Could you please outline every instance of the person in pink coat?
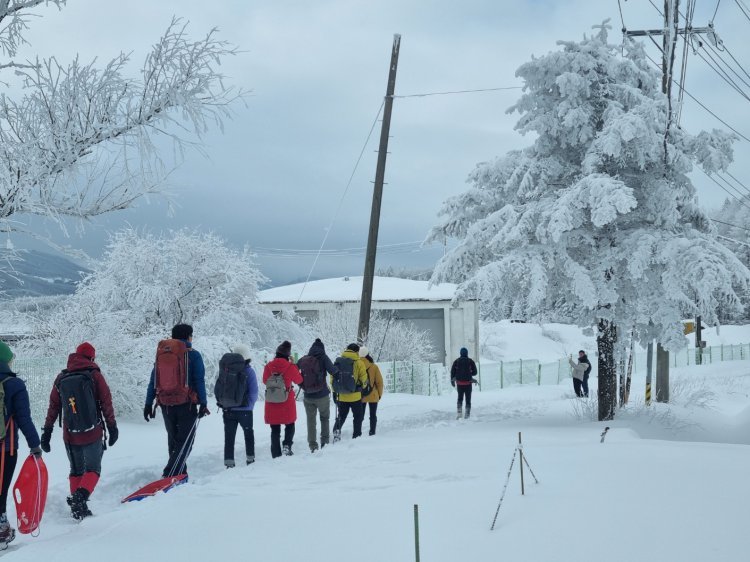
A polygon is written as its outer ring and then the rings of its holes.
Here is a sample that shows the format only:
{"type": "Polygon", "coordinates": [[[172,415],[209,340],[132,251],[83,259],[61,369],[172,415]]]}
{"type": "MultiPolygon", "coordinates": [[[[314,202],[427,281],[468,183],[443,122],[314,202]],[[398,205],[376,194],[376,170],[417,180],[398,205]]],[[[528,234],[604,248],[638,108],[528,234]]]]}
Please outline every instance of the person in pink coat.
{"type": "Polygon", "coordinates": [[[303,381],[302,375],[296,365],[291,361],[291,343],[285,340],[277,348],[275,358],[265,365],[262,379],[266,387],[266,396],[264,417],[265,423],[271,426],[271,451],[273,459],[283,455],[291,456],[297,413],[295,395],[292,384],[300,385],[303,381]],[[283,444],[280,440],[281,425],[285,426],[283,444]],[[279,389],[275,382],[283,378],[283,389],[279,389]],[[278,402],[280,394],[287,394],[285,401],[278,402]]]}

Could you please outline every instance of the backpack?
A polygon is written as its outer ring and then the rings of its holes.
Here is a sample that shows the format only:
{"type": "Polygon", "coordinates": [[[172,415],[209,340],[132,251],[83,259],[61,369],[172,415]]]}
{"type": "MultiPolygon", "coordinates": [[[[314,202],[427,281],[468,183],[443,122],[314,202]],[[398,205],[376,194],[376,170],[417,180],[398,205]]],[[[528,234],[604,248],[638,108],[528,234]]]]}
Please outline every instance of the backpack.
{"type": "Polygon", "coordinates": [[[297,365],[301,372],[303,377],[303,388],[306,394],[310,394],[322,391],[327,388],[325,377],[325,372],[321,366],[321,362],[316,356],[306,355],[297,361],[297,365]]]}
{"type": "Polygon", "coordinates": [[[92,430],[100,424],[99,406],[94,393],[94,383],[91,370],[69,372],[64,369],[56,385],[60,397],[62,409],[62,415],[65,426],[70,433],[84,433],[92,430]]]}
{"type": "Polygon", "coordinates": [[[242,355],[235,353],[226,353],[221,358],[219,364],[219,374],[214,389],[214,394],[217,404],[220,408],[225,409],[247,406],[249,398],[248,383],[248,377],[245,367],[245,361],[242,355]]]}
{"type": "Polygon", "coordinates": [[[266,380],[265,400],[269,403],[285,403],[289,396],[289,389],[286,385],[282,373],[274,373],[266,380]]]}
{"type": "Polygon", "coordinates": [[[7,377],[0,382],[0,407],[2,410],[2,416],[0,419],[0,442],[5,438],[8,427],[5,422],[6,407],[5,404],[5,393],[4,384],[8,379],[10,377],[7,377]]]}
{"type": "Polygon", "coordinates": [[[156,400],[159,405],[170,406],[185,404],[191,401],[191,393],[188,383],[188,348],[184,341],[174,339],[167,339],[159,342],[157,349],[155,365],[155,380],[156,400]]]}
{"type": "Polygon", "coordinates": [[[337,368],[337,372],[333,374],[333,390],[338,394],[343,394],[356,392],[358,389],[354,377],[354,360],[347,357],[337,357],[333,365],[337,368]]]}
{"type": "Polygon", "coordinates": [[[368,370],[365,384],[361,389],[361,394],[363,398],[369,395],[373,392],[374,388],[375,387],[371,384],[370,377],[369,368],[368,370]]]}

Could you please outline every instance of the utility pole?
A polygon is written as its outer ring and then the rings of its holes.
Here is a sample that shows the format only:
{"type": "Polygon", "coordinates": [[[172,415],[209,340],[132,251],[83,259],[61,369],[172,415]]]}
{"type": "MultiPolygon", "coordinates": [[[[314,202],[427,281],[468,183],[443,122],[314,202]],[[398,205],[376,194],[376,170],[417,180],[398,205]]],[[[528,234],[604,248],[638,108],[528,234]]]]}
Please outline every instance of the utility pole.
{"type": "Polygon", "coordinates": [[[652,383],[653,361],[653,341],[649,341],[647,348],[647,369],[646,388],[645,401],[646,405],[650,405],[652,397],[652,383]]]}
{"type": "Polygon", "coordinates": [[[388,81],[384,105],[383,116],[371,211],[368,239],[365,262],[358,330],[358,341],[363,344],[368,338],[376,255],[383,188],[393,101],[401,38],[400,34],[394,34],[388,81]]]}
{"type": "Polygon", "coordinates": [[[702,318],[699,314],[696,318],[695,331],[696,364],[702,364],[703,352],[702,330],[702,326],[701,322],[702,318]]]}

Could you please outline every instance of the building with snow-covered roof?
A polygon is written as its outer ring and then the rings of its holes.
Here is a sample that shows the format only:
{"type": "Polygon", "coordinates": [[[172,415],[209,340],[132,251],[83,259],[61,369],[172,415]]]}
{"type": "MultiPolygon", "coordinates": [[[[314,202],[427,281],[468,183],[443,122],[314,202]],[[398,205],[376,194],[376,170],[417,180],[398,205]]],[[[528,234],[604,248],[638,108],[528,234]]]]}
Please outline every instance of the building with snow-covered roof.
{"type": "MultiPolygon", "coordinates": [[[[392,322],[409,322],[419,329],[427,332],[435,350],[431,362],[449,364],[458,354],[461,347],[467,347],[471,356],[478,357],[478,332],[479,304],[477,300],[454,300],[457,285],[446,283],[429,285],[430,282],[388,277],[375,277],[373,287],[372,310],[391,313],[392,322]]],[[[275,313],[290,312],[311,320],[316,319],[322,311],[338,309],[349,309],[355,313],[359,311],[363,279],[362,275],[319,280],[273,288],[258,292],[259,303],[275,313]]]]}

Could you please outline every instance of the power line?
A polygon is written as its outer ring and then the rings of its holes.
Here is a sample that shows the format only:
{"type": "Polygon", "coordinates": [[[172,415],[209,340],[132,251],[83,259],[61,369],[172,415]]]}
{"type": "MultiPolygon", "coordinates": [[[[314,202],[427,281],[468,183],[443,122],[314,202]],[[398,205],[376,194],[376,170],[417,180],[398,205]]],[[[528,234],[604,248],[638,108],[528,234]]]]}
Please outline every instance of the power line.
{"type": "Polygon", "coordinates": [[[728,223],[727,222],[712,218],[710,218],[711,221],[717,223],[734,228],[749,231],[750,233],[750,228],[745,227],[728,223]]]}
{"type": "Polygon", "coordinates": [[[509,90],[522,89],[522,86],[514,86],[510,87],[502,87],[478,89],[472,89],[453,91],[444,91],[402,95],[393,95],[393,99],[420,97],[424,97],[440,95],[447,95],[471,93],[483,92],[487,92],[509,90]]]}
{"type": "Polygon", "coordinates": [[[740,0],[735,0],[735,2],[745,17],[750,21],[750,10],[741,3],[740,0]]]}
{"type": "Polygon", "coordinates": [[[626,28],[624,20],[621,2],[621,0],[618,0],[618,5],[619,13],[621,18],[622,28],[623,34],[626,30],[626,28]]]}
{"type": "Polygon", "coordinates": [[[732,198],[736,199],[739,203],[749,209],[750,209],[750,205],[747,204],[744,200],[744,198],[736,197],[738,196],[731,192],[714,178],[714,177],[706,172],[701,168],[699,168],[707,177],[717,185],[724,191],[729,194],[732,198]]]}
{"type": "Polygon", "coordinates": [[[743,183],[739,180],[733,175],[730,172],[726,171],[725,173],[731,178],[744,189],[750,193],[750,188],[749,188],[743,183]]]}
{"type": "Polygon", "coordinates": [[[712,24],[717,14],[719,7],[721,3],[721,0],[718,0],[717,3],[714,13],[710,21],[712,24]]]}
{"type": "MultiPolygon", "coordinates": [[[[746,86],[750,87],[750,83],[731,66],[722,56],[721,52],[727,51],[721,40],[718,40],[716,48],[708,42],[708,47],[725,66],[746,86]]],[[[735,62],[746,75],[747,73],[741,65],[732,57],[735,62]]],[[[705,51],[706,44],[702,42],[701,46],[705,51]]]]}

